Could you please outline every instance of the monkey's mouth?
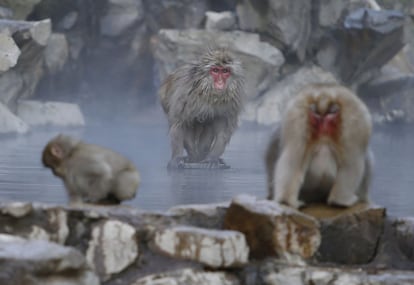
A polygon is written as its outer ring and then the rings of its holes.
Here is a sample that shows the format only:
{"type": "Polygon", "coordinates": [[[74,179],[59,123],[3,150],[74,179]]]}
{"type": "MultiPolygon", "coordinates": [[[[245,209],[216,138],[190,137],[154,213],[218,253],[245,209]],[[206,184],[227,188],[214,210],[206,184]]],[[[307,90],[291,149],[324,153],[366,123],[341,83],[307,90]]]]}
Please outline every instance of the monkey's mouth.
{"type": "Polygon", "coordinates": [[[225,88],[225,82],[223,81],[218,81],[214,83],[214,85],[215,89],[222,90],[225,88]]]}

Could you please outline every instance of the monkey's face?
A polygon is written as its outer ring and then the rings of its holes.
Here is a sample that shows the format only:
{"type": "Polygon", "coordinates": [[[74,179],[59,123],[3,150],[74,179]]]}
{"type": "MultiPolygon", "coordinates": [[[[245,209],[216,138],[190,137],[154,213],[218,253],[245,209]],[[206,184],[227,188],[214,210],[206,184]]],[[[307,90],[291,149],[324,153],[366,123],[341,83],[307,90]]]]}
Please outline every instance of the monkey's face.
{"type": "Polygon", "coordinates": [[[337,102],[323,98],[319,97],[314,101],[309,103],[309,122],[311,126],[313,135],[315,137],[326,136],[333,137],[338,131],[338,127],[340,119],[340,106],[337,102]]]}
{"type": "Polygon", "coordinates": [[[231,70],[229,67],[223,66],[213,65],[210,69],[209,73],[213,80],[213,85],[216,90],[222,90],[226,89],[227,85],[227,80],[231,75],[231,70]]]}

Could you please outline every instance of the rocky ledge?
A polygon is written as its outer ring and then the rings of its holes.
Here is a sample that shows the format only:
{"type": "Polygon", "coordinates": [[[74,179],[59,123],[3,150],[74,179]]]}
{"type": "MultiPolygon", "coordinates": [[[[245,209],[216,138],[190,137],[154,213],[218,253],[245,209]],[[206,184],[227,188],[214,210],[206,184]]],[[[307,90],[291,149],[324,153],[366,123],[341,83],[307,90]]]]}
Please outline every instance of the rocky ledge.
{"type": "Polygon", "coordinates": [[[273,285],[282,284],[303,285],[307,284],[358,285],[414,284],[414,251],[412,246],[414,239],[414,220],[410,218],[398,218],[388,217],[384,208],[374,205],[360,204],[348,209],[334,208],[321,205],[311,205],[299,212],[271,201],[259,200],[251,196],[242,195],[235,198],[230,203],[178,206],[166,212],[147,212],[127,206],[96,206],[88,205],[73,207],[15,202],[0,205],[0,259],[2,266],[0,273],[0,284],[18,285],[51,284],[120,284],[133,285],[156,284],[256,284],[273,285]]]}

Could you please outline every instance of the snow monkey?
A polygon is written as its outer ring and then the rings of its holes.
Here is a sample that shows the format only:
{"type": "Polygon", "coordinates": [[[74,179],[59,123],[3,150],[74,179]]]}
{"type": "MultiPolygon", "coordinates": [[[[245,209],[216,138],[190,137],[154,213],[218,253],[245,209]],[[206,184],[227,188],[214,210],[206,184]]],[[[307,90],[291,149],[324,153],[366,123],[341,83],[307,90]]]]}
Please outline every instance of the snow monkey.
{"type": "Polygon", "coordinates": [[[172,152],[172,156],[167,168],[184,168],[186,163],[203,163],[208,168],[215,168],[219,166],[229,167],[220,158],[237,126],[239,113],[242,107],[242,99],[244,95],[244,72],[240,61],[225,48],[215,48],[209,50],[201,56],[198,62],[181,66],[166,78],[159,91],[160,102],[168,118],[172,152]],[[183,156],[184,148],[188,156],[183,156]]]}
{"type": "Polygon", "coordinates": [[[331,205],[349,207],[358,202],[367,201],[373,161],[373,157],[369,145],[372,128],[372,123],[370,113],[364,103],[350,90],[337,84],[314,84],[306,87],[287,104],[281,123],[271,139],[266,154],[266,163],[268,190],[268,199],[275,199],[279,202],[295,208],[301,207],[304,203],[325,202],[331,205]]]}
{"type": "Polygon", "coordinates": [[[104,204],[119,204],[121,201],[131,199],[135,197],[140,181],[140,176],[134,165],[128,159],[113,151],[97,145],[89,144],[83,142],[70,136],[60,134],[49,141],[43,150],[42,159],[43,165],[51,169],[54,175],[62,179],[69,196],[70,202],[74,204],[82,202],[104,204]]]}

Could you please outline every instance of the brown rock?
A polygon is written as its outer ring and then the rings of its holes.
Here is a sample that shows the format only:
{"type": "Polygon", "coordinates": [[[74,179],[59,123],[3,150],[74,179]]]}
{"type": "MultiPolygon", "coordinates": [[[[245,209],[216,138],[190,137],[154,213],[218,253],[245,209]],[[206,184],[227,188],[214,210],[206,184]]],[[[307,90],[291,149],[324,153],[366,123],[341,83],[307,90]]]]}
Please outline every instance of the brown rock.
{"type": "Polygon", "coordinates": [[[311,205],[301,210],[305,213],[319,219],[321,226],[320,230],[322,239],[321,244],[316,255],[317,260],[321,262],[330,262],[344,264],[367,264],[375,258],[378,243],[383,231],[385,216],[385,208],[362,203],[350,208],[341,208],[331,207],[324,205],[311,205]]]}
{"type": "Polygon", "coordinates": [[[312,257],[318,248],[320,243],[319,223],[313,218],[297,211],[291,208],[280,205],[272,201],[263,200],[258,202],[254,197],[243,195],[235,198],[232,202],[225,217],[224,224],[224,228],[239,231],[245,234],[251,253],[251,257],[258,258],[262,258],[268,256],[277,256],[289,259],[297,257],[306,259],[312,257]]]}

